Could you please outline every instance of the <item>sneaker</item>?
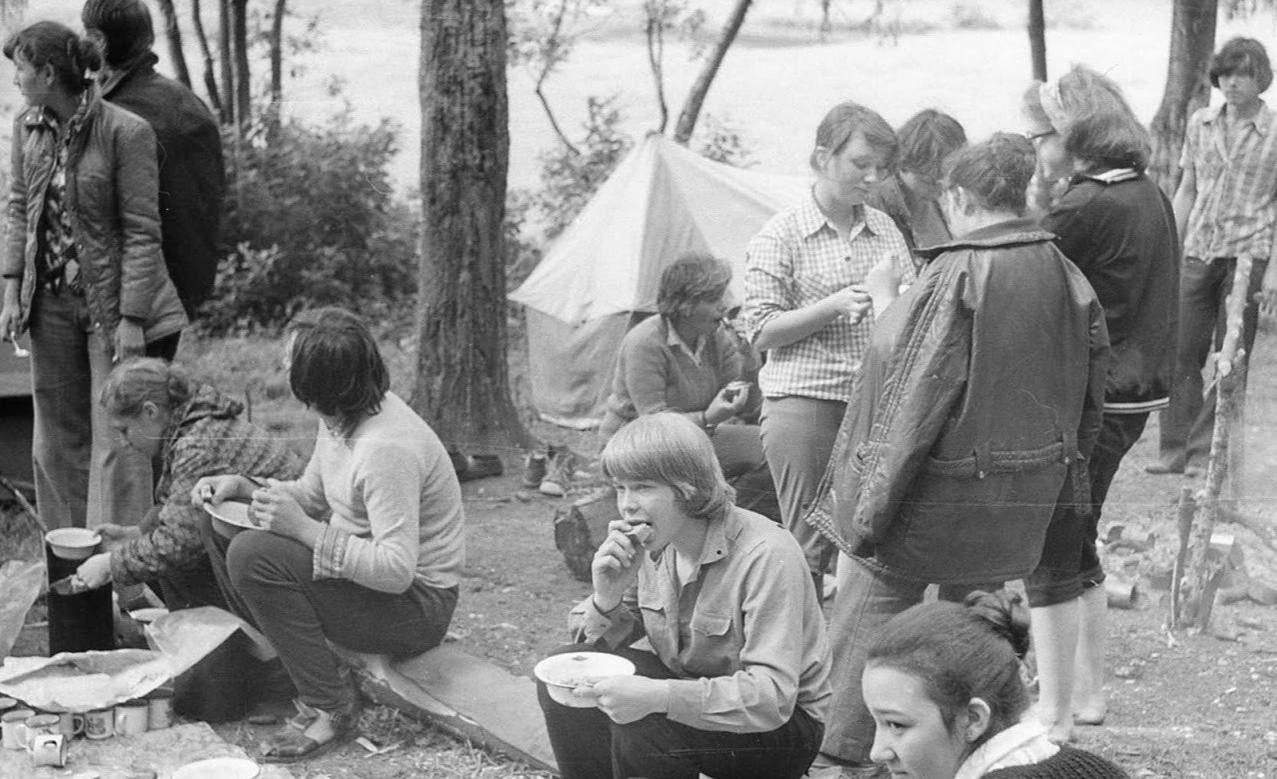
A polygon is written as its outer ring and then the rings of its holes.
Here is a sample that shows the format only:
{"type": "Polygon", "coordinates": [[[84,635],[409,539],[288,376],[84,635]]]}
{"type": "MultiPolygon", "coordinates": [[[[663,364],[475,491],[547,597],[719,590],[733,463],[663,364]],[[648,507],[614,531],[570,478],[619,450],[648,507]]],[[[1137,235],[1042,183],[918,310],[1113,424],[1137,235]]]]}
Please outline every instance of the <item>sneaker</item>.
{"type": "Polygon", "coordinates": [[[551,449],[551,457],[548,463],[546,475],[539,485],[539,491],[543,494],[555,497],[563,497],[571,487],[577,465],[577,457],[571,450],[566,447],[551,449]]]}
{"type": "Polygon", "coordinates": [[[1168,463],[1158,460],[1144,467],[1147,473],[1155,475],[1178,474],[1184,473],[1185,469],[1184,464],[1174,463],[1168,463]]]}

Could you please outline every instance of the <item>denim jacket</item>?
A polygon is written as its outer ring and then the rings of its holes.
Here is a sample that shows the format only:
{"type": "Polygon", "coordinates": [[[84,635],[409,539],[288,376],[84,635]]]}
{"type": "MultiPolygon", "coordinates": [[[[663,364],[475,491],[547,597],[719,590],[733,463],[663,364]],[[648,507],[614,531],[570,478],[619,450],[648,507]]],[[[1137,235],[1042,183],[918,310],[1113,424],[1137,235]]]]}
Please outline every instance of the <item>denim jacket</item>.
{"type": "Polygon", "coordinates": [[[847,553],[874,559],[898,574],[928,582],[963,583],[1023,577],[1033,570],[1040,557],[1045,531],[1058,499],[1071,501],[1088,512],[1089,491],[1084,463],[1098,434],[1109,355],[1107,329],[1096,295],[1079,270],[1052,243],[1053,236],[1023,219],[989,226],[924,253],[937,255],[916,283],[880,316],[819,496],[806,519],[847,553]]]}
{"type": "Polygon", "coordinates": [[[678,582],[672,546],[654,560],[644,555],[638,578],[617,609],[605,615],[597,610],[590,596],[573,609],[569,622],[577,641],[623,647],[644,635],[661,661],[680,678],[670,682],[669,719],[701,730],[735,732],[769,732],[787,723],[797,705],[821,722],[831,693],[828,678],[828,653],[823,618],[801,549],[789,532],[757,514],[734,507],[721,518],[710,520],[702,554],[688,582],[678,582]],[[680,621],[688,620],[690,629],[686,644],[680,639],[680,621]]]}
{"type": "MultiPolygon", "coordinates": [[[[72,139],[67,165],[66,207],[69,211],[92,326],[103,331],[109,344],[121,318],[127,317],[141,322],[147,343],[179,331],[189,323],[163,264],[158,206],[158,183],[154,133],[143,119],[103,101],[95,90],[77,136],[72,139]]],[[[5,277],[20,277],[21,330],[26,327],[36,289],[36,259],[45,192],[50,182],[58,143],[56,130],[43,110],[32,108],[16,116],[12,144],[10,195],[7,216],[7,250],[2,263],[5,277]]]]}

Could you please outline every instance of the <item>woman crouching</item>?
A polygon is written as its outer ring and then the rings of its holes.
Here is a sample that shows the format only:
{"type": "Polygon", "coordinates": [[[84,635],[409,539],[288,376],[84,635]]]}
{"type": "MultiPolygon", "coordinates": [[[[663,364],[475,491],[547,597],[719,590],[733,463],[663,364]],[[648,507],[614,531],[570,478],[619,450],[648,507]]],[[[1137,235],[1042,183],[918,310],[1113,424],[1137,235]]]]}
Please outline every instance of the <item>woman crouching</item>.
{"type": "Polygon", "coordinates": [[[578,643],[562,651],[590,648],[622,655],[634,662],[638,675],[606,678],[573,693],[592,699],[598,708],[572,708],[555,702],[541,683],[538,694],[563,779],[607,777],[686,777],[702,773],[717,777],[802,777],[815,755],[822,736],[825,704],[830,694],[823,620],[801,548],[787,531],[755,513],[736,507],[708,437],[681,414],[659,413],[638,418],[617,432],[602,453],[603,472],[615,485],[621,519],[612,522],[592,564],[594,593],[571,612],[570,623],[578,643]],[[645,637],[654,651],[639,651],[629,645],[645,637]]]}
{"type": "Polygon", "coordinates": [[[877,723],[871,758],[895,774],[923,779],[1013,779],[1065,779],[1069,777],[1092,777],[1096,779],[1126,779],[1123,769],[1094,754],[1050,742],[1044,725],[1024,716],[1030,699],[1020,676],[1021,662],[1029,646],[1029,615],[1017,596],[976,592],[967,597],[965,605],[942,601],[912,607],[890,620],[869,648],[863,679],[864,700],[877,723]]]}

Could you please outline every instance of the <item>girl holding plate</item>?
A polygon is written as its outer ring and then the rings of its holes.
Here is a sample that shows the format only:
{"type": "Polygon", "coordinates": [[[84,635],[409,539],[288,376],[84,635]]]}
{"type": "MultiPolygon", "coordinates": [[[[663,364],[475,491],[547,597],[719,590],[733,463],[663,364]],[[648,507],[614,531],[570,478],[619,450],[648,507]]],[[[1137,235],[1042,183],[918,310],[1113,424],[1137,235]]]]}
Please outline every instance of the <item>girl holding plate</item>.
{"type": "Polygon", "coordinates": [[[641,416],[615,433],[602,454],[602,469],[615,486],[621,519],[614,520],[592,563],[594,592],[570,613],[577,642],[562,652],[605,651],[627,658],[637,667],[637,675],[613,676],[577,686],[571,693],[597,706],[579,709],[554,700],[543,679],[537,690],[560,773],[566,779],[615,777],[753,776],[802,777],[815,755],[823,733],[824,712],[830,693],[823,619],[801,547],[789,532],[759,515],[735,506],[707,435],[684,415],[665,412],[641,416]],[[629,646],[644,637],[651,651],[629,646]]]}

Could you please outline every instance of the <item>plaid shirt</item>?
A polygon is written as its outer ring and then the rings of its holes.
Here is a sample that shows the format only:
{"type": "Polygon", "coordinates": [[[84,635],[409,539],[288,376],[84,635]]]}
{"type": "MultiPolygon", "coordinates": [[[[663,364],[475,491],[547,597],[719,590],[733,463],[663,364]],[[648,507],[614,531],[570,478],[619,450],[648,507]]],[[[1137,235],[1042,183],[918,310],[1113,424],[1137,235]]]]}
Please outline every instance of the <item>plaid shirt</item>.
{"type": "MultiPolygon", "coordinates": [[[[904,283],[910,283],[916,278],[907,243],[889,216],[866,205],[863,218],[844,241],[810,196],[803,204],[775,215],[749,243],[746,250],[745,303],[744,321],[749,339],[756,339],[763,326],[777,314],[806,307],[852,284],[861,284],[870,270],[883,258],[892,257],[904,283]]],[[[766,363],[759,374],[759,387],[767,398],[793,395],[821,399],[849,401],[853,377],[868,346],[873,321],[867,317],[856,324],[840,316],[820,330],[797,342],[768,350],[766,363]]]]}
{"type": "MultiPolygon", "coordinates": [[[[72,141],[78,133],[85,117],[89,101],[86,93],[75,113],[68,120],[64,131],[51,112],[45,111],[43,117],[55,131],[59,132],[56,155],[48,187],[46,188],[41,222],[40,243],[41,250],[37,267],[37,276],[41,281],[57,283],[70,263],[79,261],[73,234],[70,214],[65,205],[69,149],[72,141]]],[[[72,290],[78,291],[78,273],[71,269],[65,281],[72,290]]]]}
{"type": "Polygon", "coordinates": [[[1197,195],[1190,212],[1184,239],[1184,255],[1201,259],[1247,256],[1267,261],[1271,254],[1277,217],[1277,115],[1263,104],[1257,115],[1238,128],[1233,149],[1227,149],[1224,116],[1225,106],[1200,109],[1190,117],[1180,166],[1195,172],[1197,195]]]}

